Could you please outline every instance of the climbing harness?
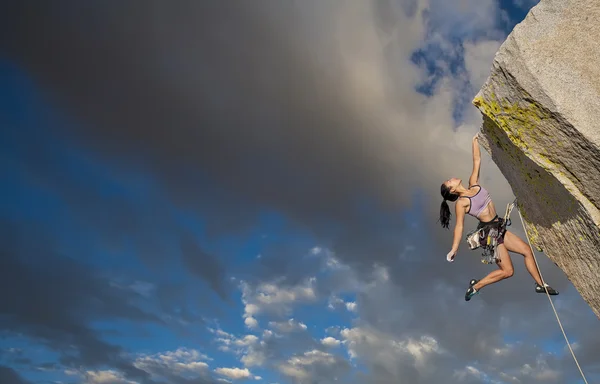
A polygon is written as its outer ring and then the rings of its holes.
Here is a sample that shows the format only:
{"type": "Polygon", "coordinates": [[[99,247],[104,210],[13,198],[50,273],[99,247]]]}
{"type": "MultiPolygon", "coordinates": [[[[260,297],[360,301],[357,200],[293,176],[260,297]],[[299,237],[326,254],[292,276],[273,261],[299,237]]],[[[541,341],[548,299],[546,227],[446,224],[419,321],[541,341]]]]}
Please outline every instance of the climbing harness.
{"type": "MultiPolygon", "coordinates": [[[[565,332],[557,312],[554,306],[548,290],[544,289],[546,293],[551,305],[560,328],[562,332],[568,347],[577,366],[585,384],[589,384],[588,383],[585,376],[581,368],[573,350],[565,332]]],[[[531,249],[538,272],[539,272],[543,287],[545,288],[546,284],[543,279],[542,273],[540,269],[532,246],[521,214],[520,209],[518,209],[519,214],[520,218],[529,246],[531,249]]]]}
{"type": "Polygon", "coordinates": [[[511,225],[510,215],[516,203],[516,198],[512,203],[508,204],[505,213],[504,218],[494,221],[496,218],[492,221],[467,233],[466,238],[467,243],[470,249],[474,250],[481,247],[483,251],[481,262],[485,264],[495,264],[499,260],[498,247],[498,239],[503,237],[506,231],[506,227],[511,225]]]}

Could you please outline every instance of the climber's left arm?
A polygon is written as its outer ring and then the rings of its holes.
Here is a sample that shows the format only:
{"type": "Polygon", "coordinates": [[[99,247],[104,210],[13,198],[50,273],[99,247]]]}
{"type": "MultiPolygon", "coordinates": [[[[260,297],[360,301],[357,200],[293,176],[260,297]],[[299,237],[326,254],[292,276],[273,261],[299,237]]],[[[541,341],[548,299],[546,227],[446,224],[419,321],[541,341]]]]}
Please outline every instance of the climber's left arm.
{"type": "Polygon", "coordinates": [[[469,187],[470,187],[479,183],[480,165],[481,161],[481,157],[479,145],[478,140],[478,133],[472,138],[473,161],[473,168],[472,173],[469,180],[469,187]]]}

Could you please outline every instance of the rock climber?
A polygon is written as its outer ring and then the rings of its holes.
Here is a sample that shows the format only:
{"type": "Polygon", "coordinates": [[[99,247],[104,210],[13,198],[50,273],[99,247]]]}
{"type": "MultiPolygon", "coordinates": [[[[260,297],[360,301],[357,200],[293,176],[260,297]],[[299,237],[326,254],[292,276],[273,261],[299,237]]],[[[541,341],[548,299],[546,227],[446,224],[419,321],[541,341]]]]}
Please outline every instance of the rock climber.
{"type": "Polygon", "coordinates": [[[547,284],[542,285],[542,281],[536,266],[533,254],[529,245],[516,235],[506,229],[503,218],[498,216],[488,191],[479,185],[480,166],[481,158],[478,139],[478,133],[472,138],[473,168],[469,181],[469,188],[463,187],[461,179],[453,178],[445,181],[441,186],[441,194],[444,199],[441,205],[440,214],[440,221],[442,226],[448,230],[451,214],[447,201],[455,202],[456,221],[452,247],[447,256],[447,261],[453,262],[459,248],[459,244],[463,233],[465,213],[479,219],[478,229],[483,229],[484,239],[490,233],[494,234],[496,239],[498,256],[495,261],[499,269],[492,272],[480,280],[472,279],[465,294],[465,300],[468,301],[484,287],[512,276],[514,272],[511,258],[508,251],[521,254],[524,258],[526,268],[535,281],[535,291],[539,293],[546,293],[546,289],[551,296],[559,293],[547,284]],[[495,231],[490,232],[494,227],[495,231]]]}

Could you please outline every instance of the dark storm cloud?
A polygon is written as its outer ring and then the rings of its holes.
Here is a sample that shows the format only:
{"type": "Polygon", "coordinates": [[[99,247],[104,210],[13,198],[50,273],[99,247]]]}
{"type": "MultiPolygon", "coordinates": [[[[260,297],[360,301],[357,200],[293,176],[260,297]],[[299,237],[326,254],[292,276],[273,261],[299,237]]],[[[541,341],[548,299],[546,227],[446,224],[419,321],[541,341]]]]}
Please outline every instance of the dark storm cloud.
{"type": "MultiPolygon", "coordinates": [[[[317,231],[320,219],[334,219],[348,223],[361,221],[355,205],[364,198],[381,199],[396,203],[407,197],[393,195],[405,165],[395,162],[402,156],[394,143],[400,136],[383,123],[348,90],[343,58],[334,40],[337,31],[326,23],[335,21],[336,5],[315,5],[314,11],[291,2],[268,3],[180,2],[166,6],[158,2],[135,2],[108,5],[100,2],[47,4],[14,3],[6,7],[3,23],[9,37],[2,42],[2,53],[28,71],[52,102],[64,108],[80,122],[69,134],[116,162],[128,160],[153,172],[177,204],[198,208],[212,215],[209,227],[221,231],[250,222],[257,210],[264,206],[275,208],[317,231]],[[384,159],[393,153],[397,159],[384,159]]],[[[409,129],[398,125],[395,130],[409,129]]]]}
{"type": "Polygon", "coordinates": [[[13,334],[23,334],[61,353],[61,362],[67,366],[78,365],[99,366],[105,364],[115,364],[126,370],[134,377],[145,377],[145,373],[132,367],[120,357],[123,348],[103,341],[98,333],[90,327],[89,323],[96,320],[121,319],[137,322],[161,322],[158,318],[139,309],[130,303],[133,297],[123,292],[111,287],[108,280],[94,273],[88,266],[53,253],[54,244],[34,229],[36,225],[31,225],[27,233],[11,229],[7,222],[2,224],[2,245],[0,263],[0,328],[13,334]]]}
{"type": "Polygon", "coordinates": [[[204,250],[189,236],[184,236],[181,243],[182,259],[185,265],[190,272],[199,276],[209,282],[210,287],[219,294],[222,299],[226,299],[228,290],[224,283],[225,277],[225,268],[214,256],[204,250]]]}
{"type": "Polygon", "coordinates": [[[26,380],[25,380],[13,369],[9,367],[3,366],[0,365],[0,382],[4,383],[17,384],[30,384],[30,382],[26,380]]]}
{"type": "MultiPolygon", "coordinates": [[[[330,243],[339,256],[363,271],[375,262],[394,263],[399,248],[396,234],[407,227],[399,212],[413,201],[412,188],[421,187],[437,193],[441,179],[448,177],[449,161],[438,161],[460,152],[438,145],[453,136],[450,128],[434,144],[427,131],[452,121],[444,100],[432,106],[412,89],[420,73],[408,59],[412,47],[416,48],[422,33],[419,21],[406,19],[422,6],[411,1],[396,9],[392,2],[381,1],[373,3],[319,2],[261,2],[252,4],[217,2],[179,2],[166,6],[159,2],[133,2],[108,5],[100,2],[46,4],[10,3],[2,15],[6,38],[0,42],[1,53],[27,71],[51,102],[77,121],[62,132],[91,149],[110,165],[128,170],[139,169],[152,175],[175,206],[192,209],[207,217],[207,233],[218,235],[253,224],[261,208],[273,209],[330,243]],[[371,210],[385,211],[392,217],[382,223],[371,210]],[[388,42],[399,27],[405,30],[399,42],[388,42]]],[[[135,211],[124,202],[108,202],[100,207],[92,194],[79,194],[69,201],[93,223],[105,223],[107,233],[157,233],[172,221],[135,211]]],[[[222,294],[222,254],[207,258],[199,277],[211,277],[208,283],[222,294]]],[[[157,235],[142,235],[137,238],[143,259],[165,262],[165,248],[156,245],[157,235]]],[[[438,207],[424,203],[425,213],[433,224],[438,207]]],[[[269,266],[271,272],[286,269],[285,260],[282,265],[269,266]]],[[[55,188],[69,188],[65,182],[55,188]]]]}

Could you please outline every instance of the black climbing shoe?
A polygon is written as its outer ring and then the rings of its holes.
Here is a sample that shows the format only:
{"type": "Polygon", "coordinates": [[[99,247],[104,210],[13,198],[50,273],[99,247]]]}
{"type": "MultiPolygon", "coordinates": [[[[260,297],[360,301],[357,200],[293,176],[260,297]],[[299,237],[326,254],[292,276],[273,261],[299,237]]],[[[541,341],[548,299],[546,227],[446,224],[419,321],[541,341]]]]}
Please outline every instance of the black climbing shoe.
{"type": "Polygon", "coordinates": [[[466,292],[465,295],[465,301],[470,301],[471,298],[475,295],[479,294],[479,290],[478,292],[473,286],[479,281],[475,279],[472,279],[469,283],[469,287],[466,292]]]}
{"type": "Polygon", "coordinates": [[[471,298],[476,295],[479,294],[479,291],[475,290],[472,286],[468,288],[465,294],[465,301],[470,301],[471,298]]]}
{"type": "Polygon", "coordinates": [[[559,293],[559,292],[555,290],[547,284],[545,284],[545,288],[540,285],[536,283],[535,290],[538,293],[546,293],[546,289],[549,295],[558,295],[559,293]]]}

